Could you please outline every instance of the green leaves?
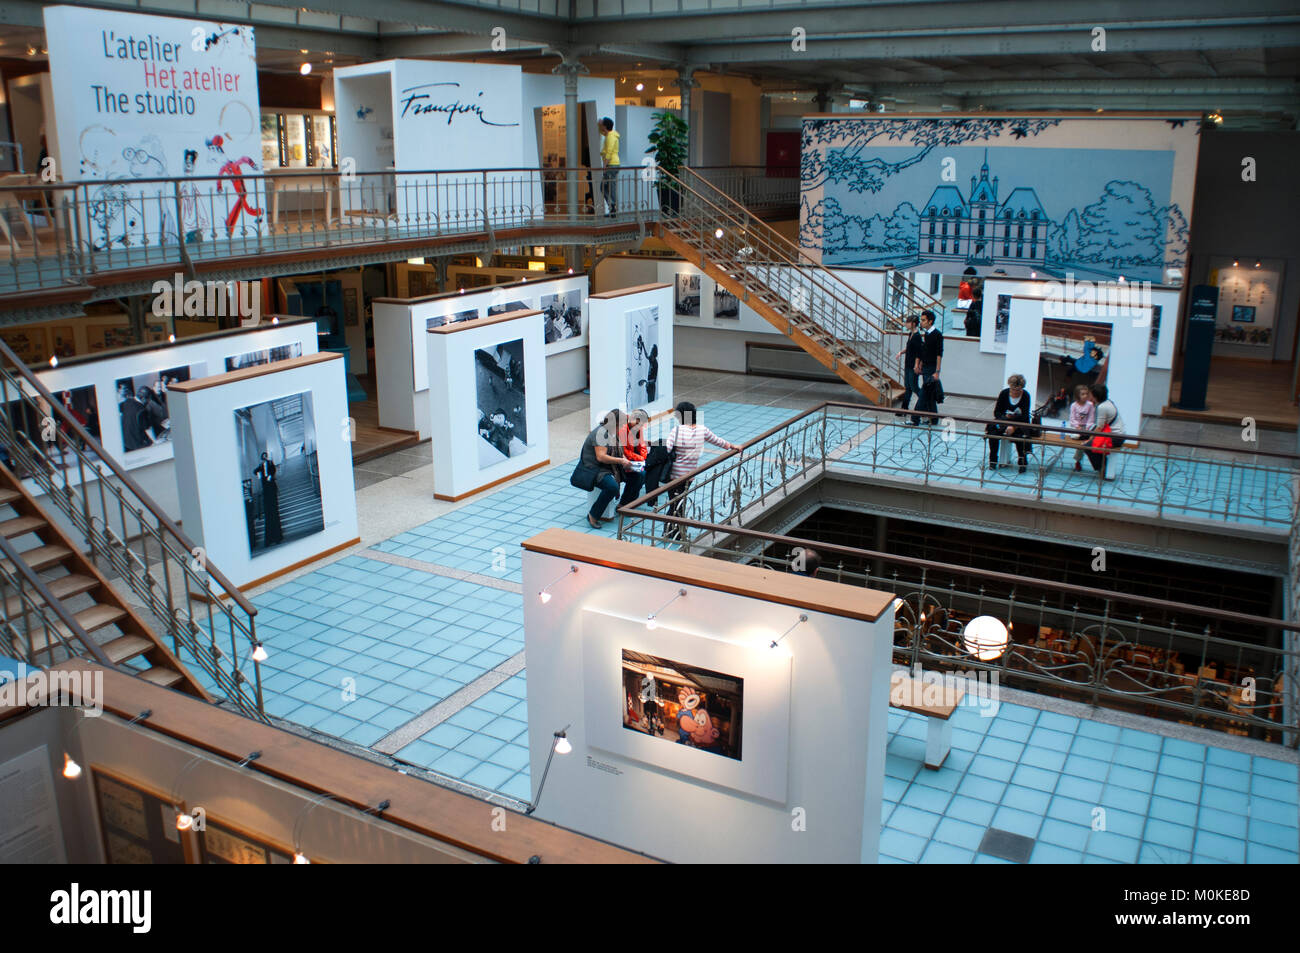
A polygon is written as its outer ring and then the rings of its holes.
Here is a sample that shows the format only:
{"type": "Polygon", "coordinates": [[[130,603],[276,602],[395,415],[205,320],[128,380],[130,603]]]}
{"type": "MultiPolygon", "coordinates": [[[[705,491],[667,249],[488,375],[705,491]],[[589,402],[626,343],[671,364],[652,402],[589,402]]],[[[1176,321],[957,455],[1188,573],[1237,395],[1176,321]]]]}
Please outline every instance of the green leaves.
{"type": "Polygon", "coordinates": [[[687,158],[687,145],[688,123],[672,112],[663,112],[658,114],[648,139],[651,144],[646,152],[653,155],[658,167],[674,177],[678,175],[687,158]]]}

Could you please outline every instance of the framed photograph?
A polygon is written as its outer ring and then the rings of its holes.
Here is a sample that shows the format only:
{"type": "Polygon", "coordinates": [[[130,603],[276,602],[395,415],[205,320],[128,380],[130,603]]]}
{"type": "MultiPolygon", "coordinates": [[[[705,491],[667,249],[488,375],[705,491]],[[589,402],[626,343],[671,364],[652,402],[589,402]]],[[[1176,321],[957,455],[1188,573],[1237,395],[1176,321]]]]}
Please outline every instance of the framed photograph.
{"type": "Polygon", "coordinates": [[[182,366],[118,379],[114,384],[124,453],[128,455],[154,447],[169,447],[171,439],[168,388],[173,384],[199,378],[205,375],[206,364],[182,366]]]}
{"type": "Polygon", "coordinates": [[[579,337],[583,335],[581,296],[581,290],[576,288],[571,291],[540,295],[540,308],[543,312],[545,344],[550,344],[579,337]]]}
{"type": "Polygon", "coordinates": [[[508,302],[488,306],[486,314],[490,317],[495,315],[524,310],[533,310],[533,304],[520,300],[515,300],[508,302]]]}
{"type": "Polygon", "coordinates": [[[345,326],[358,326],[360,321],[360,315],[358,289],[353,288],[345,288],[343,291],[343,298],[345,321],[345,326]]]}
{"type": "Polygon", "coordinates": [[[715,283],[714,288],[714,317],[729,320],[739,320],[740,303],[737,297],[720,285],[715,283]]]}
{"type": "Polygon", "coordinates": [[[527,414],[523,339],[515,339],[490,347],[476,349],[474,353],[479,461],[479,469],[484,469],[524,453],[528,447],[527,414]]]}
{"type": "Polygon", "coordinates": [[[625,648],[622,652],[623,687],[628,702],[623,714],[623,727],[668,743],[684,745],[736,760],[742,760],[744,679],[625,648]]]}
{"type": "Polygon", "coordinates": [[[251,557],[256,558],[271,549],[324,531],[322,498],[312,394],[304,392],[259,403],[235,410],[237,451],[240,459],[241,491],[245,508],[247,537],[251,557]]]}
{"type": "MultiPolygon", "coordinates": [[[[42,426],[42,422],[52,416],[43,398],[37,397],[34,406],[17,400],[11,401],[3,411],[9,415],[13,430],[24,435],[37,446],[45,445],[47,460],[63,469],[75,468],[77,464],[75,455],[65,453],[63,441],[56,439],[54,430],[42,426]]],[[[95,385],[85,385],[77,388],[51,388],[54,396],[62,405],[66,412],[76,420],[95,441],[102,442],[101,424],[95,385]]],[[[60,423],[63,438],[70,441],[78,439],[72,429],[60,423]]]]}
{"type": "Polygon", "coordinates": [[[675,315],[679,317],[699,317],[701,312],[701,276],[697,274],[677,273],[676,278],[675,301],[675,315]]]}
{"type": "Polygon", "coordinates": [[[225,370],[228,372],[241,369],[299,357],[303,354],[301,341],[272,348],[249,352],[225,358],[225,370]]]}
{"type": "Polygon", "coordinates": [[[426,330],[442,326],[446,324],[452,324],[477,319],[480,315],[476,308],[456,312],[450,315],[437,315],[426,319],[426,330]]]}
{"type": "Polygon", "coordinates": [[[626,407],[630,409],[645,407],[657,400],[659,369],[658,365],[659,311],[657,305],[626,312],[628,352],[626,358],[626,407]]]}
{"type": "Polygon", "coordinates": [[[1256,306],[1233,305],[1231,315],[1231,321],[1235,323],[1255,323],[1256,317],[1256,306]]]}

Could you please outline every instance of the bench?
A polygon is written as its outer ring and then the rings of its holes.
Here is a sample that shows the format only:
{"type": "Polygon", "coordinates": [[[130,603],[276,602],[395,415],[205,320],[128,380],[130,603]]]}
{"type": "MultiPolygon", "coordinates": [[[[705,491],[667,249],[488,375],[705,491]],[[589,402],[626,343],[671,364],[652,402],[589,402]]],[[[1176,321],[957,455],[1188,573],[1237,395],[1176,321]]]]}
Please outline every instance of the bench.
{"type": "MultiPolygon", "coordinates": [[[[1068,452],[1073,457],[1072,451],[1082,448],[1087,452],[1088,446],[1064,433],[1056,432],[1041,432],[1028,440],[1031,452],[1038,455],[1041,468],[1049,469],[1060,463],[1068,452]]],[[[1131,438],[1126,438],[1124,445],[1117,449],[1112,449],[1107,456],[1114,460],[1123,460],[1123,455],[1138,448],[1138,442],[1131,438]]],[[[1123,464],[1113,465],[1108,463],[1107,472],[1113,476],[1117,476],[1123,464]]],[[[1004,443],[1011,443],[1016,437],[994,437],[986,434],[985,439],[997,439],[1004,443]]],[[[1090,464],[1085,459],[1083,463],[1085,471],[1092,472],[1090,464]]],[[[1019,424],[1018,428],[1032,429],[1034,425],[1019,424]]],[[[1014,443],[1008,452],[1014,457],[1014,443]]],[[[1002,460],[1001,447],[999,455],[1002,460]]]]}
{"type": "Polygon", "coordinates": [[[891,674],[890,695],[891,706],[928,717],[925,767],[934,770],[941,768],[950,751],[952,730],[949,720],[965,695],[965,689],[949,678],[928,682],[909,677],[905,671],[896,671],[891,674]]]}

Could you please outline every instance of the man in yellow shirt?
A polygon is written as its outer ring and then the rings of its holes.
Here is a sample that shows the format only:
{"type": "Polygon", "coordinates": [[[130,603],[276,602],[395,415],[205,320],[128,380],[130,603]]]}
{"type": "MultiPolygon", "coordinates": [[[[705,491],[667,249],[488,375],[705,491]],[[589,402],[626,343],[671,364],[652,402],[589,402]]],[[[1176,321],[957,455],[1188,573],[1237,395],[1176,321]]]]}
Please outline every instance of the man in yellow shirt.
{"type": "Polygon", "coordinates": [[[603,135],[600,152],[604,168],[601,186],[602,195],[608,207],[607,217],[615,217],[617,213],[617,190],[616,186],[618,170],[621,164],[619,154],[620,136],[614,129],[614,123],[609,117],[603,117],[598,124],[598,129],[603,135]]]}

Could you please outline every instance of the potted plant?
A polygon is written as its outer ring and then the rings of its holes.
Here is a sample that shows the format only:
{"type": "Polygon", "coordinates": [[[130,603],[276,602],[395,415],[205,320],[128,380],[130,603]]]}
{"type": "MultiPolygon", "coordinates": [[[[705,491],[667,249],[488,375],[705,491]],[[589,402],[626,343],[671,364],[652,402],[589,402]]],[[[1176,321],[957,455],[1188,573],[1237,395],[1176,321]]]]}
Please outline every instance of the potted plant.
{"type": "MultiPolygon", "coordinates": [[[[648,138],[651,145],[645,152],[653,156],[658,169],[674,177],[679,176],[682,166],[687,161],[688,123],[669,110],[658,114],[648,138]]],[[[658,183],[661,212],[676,214],[680,207],[680,194],[675,181],[661,178],[658,183]]]]}

